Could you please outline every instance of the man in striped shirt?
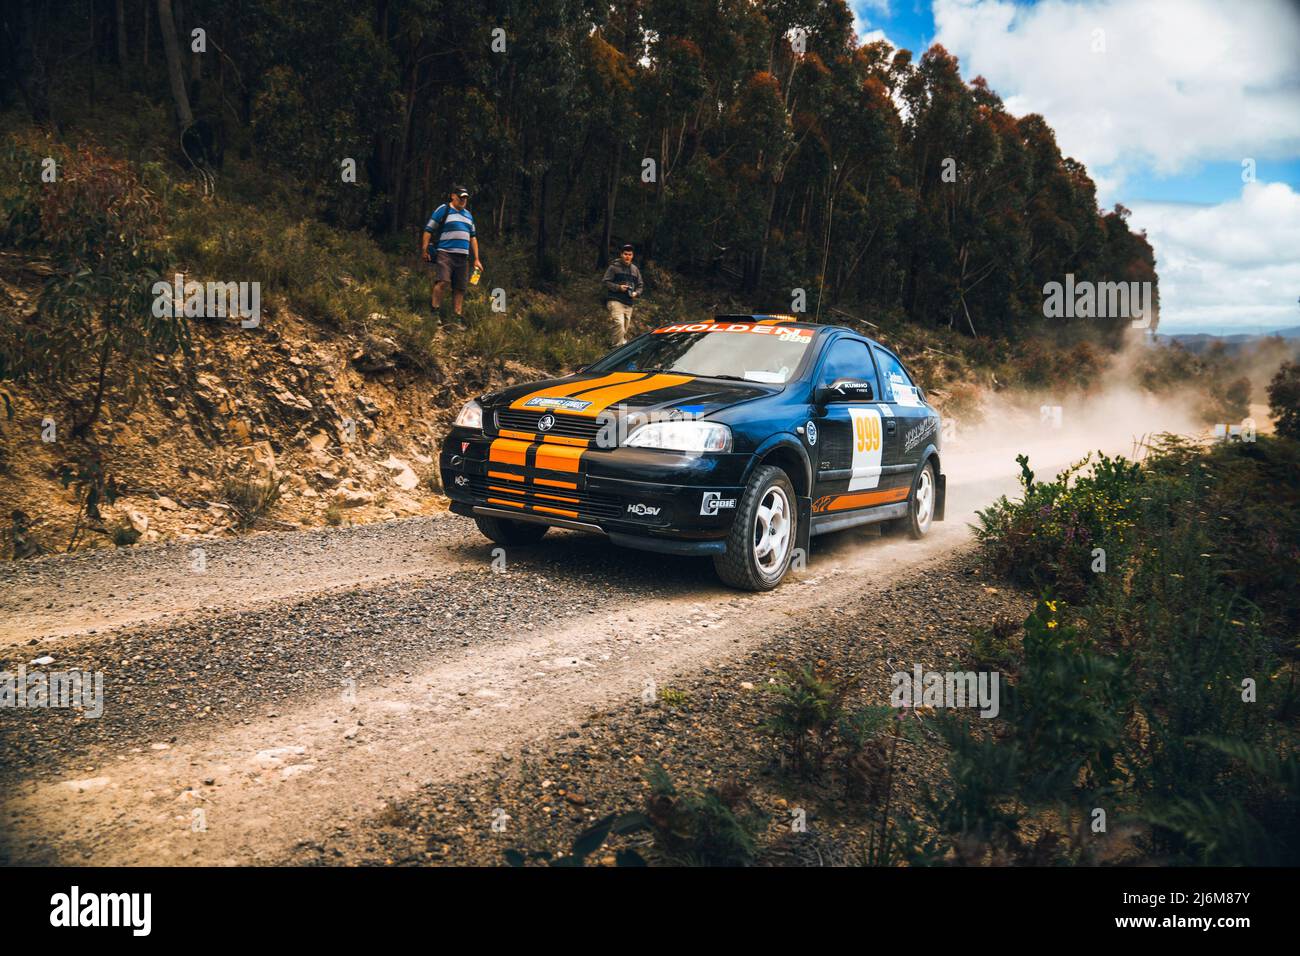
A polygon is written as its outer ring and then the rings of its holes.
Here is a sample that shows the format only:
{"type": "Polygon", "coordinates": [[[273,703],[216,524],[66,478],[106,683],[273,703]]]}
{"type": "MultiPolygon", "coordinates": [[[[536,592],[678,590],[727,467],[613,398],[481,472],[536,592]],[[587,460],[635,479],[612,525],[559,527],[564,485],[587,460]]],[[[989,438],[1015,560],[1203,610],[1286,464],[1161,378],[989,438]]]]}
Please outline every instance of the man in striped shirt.
{"type": "Polygon", "coordinates": [[[454,313],[459,318],[462,314],[463,302],[468,283],[471,254],[474,269],[482,270],[473,218],[467,208],[469,193],[464,187],[454,186],[448,202],[438,207],[430,216],[422,235],[422,258],[434,266],[434,281],[431,300],[434,313],[438,312],[448,286],[452,288],[454,313]],[[430,249],[431,239],[434,243],[432,253],[430,249]]]}

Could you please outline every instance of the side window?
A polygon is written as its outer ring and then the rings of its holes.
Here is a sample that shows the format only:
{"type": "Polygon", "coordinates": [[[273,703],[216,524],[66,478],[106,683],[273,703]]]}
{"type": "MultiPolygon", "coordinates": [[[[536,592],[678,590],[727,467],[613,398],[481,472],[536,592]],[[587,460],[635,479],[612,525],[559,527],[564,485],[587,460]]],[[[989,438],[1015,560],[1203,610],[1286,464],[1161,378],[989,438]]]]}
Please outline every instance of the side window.
{"type": "Polygon", "coordinates": [[[899,360],[891,354],[879,348],[875,348],[875,355],[880,367],[884,389],[883,394],[884,400],[905,405],[919,405],[920,401],[917,389],[899,360]]]}
{"type": "Polygon", "coordinates": [[[879,396],[880,392],[868,347],[860,341],[849,339],[841,339],[833,343],[823,365],[819,380],[820,385],[831,385],[837,380],[847,378],[871,382],[874,395],[879,396]]]}

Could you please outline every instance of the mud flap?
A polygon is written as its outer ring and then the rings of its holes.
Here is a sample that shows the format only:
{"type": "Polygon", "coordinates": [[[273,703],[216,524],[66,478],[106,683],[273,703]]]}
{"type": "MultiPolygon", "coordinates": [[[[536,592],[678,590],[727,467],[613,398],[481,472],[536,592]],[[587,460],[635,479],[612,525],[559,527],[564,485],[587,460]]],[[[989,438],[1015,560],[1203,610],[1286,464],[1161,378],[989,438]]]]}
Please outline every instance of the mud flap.
{"type": "Polygon", "coordinates": [[[944,520],[946,500],[946,475],[938,475],[936,482],[936,493],[933,520],[938,521],[944,520]]]}
{"type": "Polygon", "coordinates": [[[806,563],[810,555],[811,507],[812,501],[811,497],[796,496],[797,512],[796,559],[801,551],[806,563]]]}

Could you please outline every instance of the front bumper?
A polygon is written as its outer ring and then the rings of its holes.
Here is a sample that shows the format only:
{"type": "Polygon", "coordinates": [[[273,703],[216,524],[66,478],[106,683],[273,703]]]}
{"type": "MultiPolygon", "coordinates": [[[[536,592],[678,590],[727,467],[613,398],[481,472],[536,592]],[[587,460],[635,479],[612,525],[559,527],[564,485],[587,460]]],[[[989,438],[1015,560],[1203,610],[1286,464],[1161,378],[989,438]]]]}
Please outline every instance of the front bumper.
{"type": "Polygon", "coordinates": [[[670,554],[723,554],[752,456],[745,454],[687,454],[654,449],[578,447],[495,439],[475,431],[455,427],[443,443],[439,460],[443,485],[454,513],[509,518],[605,534],[616,544],[670,554]]]}

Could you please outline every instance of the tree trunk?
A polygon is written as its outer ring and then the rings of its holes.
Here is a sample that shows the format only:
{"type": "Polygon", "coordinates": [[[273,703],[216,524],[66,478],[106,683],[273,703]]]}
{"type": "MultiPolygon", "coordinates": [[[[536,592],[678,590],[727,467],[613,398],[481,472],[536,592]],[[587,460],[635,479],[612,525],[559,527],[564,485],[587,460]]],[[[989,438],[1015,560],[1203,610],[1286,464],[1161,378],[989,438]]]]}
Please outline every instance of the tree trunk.
{"type": "Polygon", "coordinates": [[[409,74],[405,99],[405,110],[400,141],[393,165],[393,174],[394,184],[390,214],[389,233],[396,234],[401,223],[405,204],[407,175],[406,173],[407,159],[410,143],[418,76],[418,66],[412,66],[409,74]]]}
{"type": "Polygon", "coordinates": [[[126,85],[129,79],[127,39],[126,32],[126,23],[125,0],[116,0],[115,9],[115,29],[118,64],[122,75],[123,84],[126,85]]]}
{"type": "Polygon", "coordinates": [[[605,200],[604,220],[601,245],[597,253],[596,268],[602,270],[607,266],[610,255],[610,249],[612,238],[612,224],[615,210],[623,145],[620,139],[609,167],[605,200]]]}
{"type": "Polygon", "coordinates": [[[18,82],[22,95],[35,123],[42,125],[49,124],[51,117],[49,99],[49,82],[44,63],[37,46],[36,0],[23,0],[18,16],[18,33],[15,63],[18,82]]]}
{"type": "Polygon", "coordinates": [[[548,189],[551,176],[551,169],[549,161],[541,177],[538,207],[536,253],[536,266],[539,274],[543,279],[548,281],[553,277],[547,263],[548,226],[547,215],[548,189]]]}
{"type": "Polygon", "coordinates": [[[166,57],[170,85],[174,103],[178,132],[182,134],[193,124],[193,116],[188,98],[172,8],[172,0],[157,0],[159,25],[166,57]]]}
{"type": "Polygon", "coordinates": [[[150,47],[151,23],[150,11],[151,5],[151,0],[143,0],[143,62],[144,72],[147,77],[148,72],[150,47]]]}
{"type": "Polygon", "coordinates": [[[97,54],[96,43],[97,42],[95,24],[95,7],[94,0],[89,0],[88,8],[89,34],[89,53],[85,60],[88,83],[88,92],[87,103],[93,109],[96,96],[96,81],[95,62],[97,54]]]}

